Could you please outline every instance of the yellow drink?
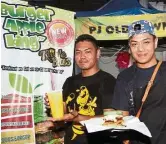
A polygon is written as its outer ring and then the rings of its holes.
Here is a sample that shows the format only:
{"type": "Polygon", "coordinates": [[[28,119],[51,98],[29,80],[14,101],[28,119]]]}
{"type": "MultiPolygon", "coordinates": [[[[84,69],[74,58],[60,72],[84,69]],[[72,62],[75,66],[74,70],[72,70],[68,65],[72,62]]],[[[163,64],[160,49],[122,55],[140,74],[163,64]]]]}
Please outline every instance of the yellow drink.
{"type": "Polygon", "coordinates": [[[64,115],[63,100],[62,96],[62,92],[60,91],[51,91],[53,92],[49,92],[47,93],[49,102],[51,109],[51,111],[53,118],[57,119],[58,118],[62,118],[64,115]]]}

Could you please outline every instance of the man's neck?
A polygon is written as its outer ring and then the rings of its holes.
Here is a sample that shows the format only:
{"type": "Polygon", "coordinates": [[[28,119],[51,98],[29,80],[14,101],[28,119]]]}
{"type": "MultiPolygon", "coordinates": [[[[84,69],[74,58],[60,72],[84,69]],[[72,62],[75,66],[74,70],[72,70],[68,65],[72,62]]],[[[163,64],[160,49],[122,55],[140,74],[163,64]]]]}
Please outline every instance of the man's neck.
{"type": "Polygon", "coordinates": [[[139,68],[146,68],[144,69],[149,68],[157,64],[157,60],[155,58],[154,60],[148,63],[144,64],[142,64],[136,63],[139,68]]]}
{"type": "Polygon", "coordinates": [[[100,69],[98,68],[93,68],[95,69],[86,70],[82,70],[82,76],[85,77],[91,76],[97,73],[100,69]]]}

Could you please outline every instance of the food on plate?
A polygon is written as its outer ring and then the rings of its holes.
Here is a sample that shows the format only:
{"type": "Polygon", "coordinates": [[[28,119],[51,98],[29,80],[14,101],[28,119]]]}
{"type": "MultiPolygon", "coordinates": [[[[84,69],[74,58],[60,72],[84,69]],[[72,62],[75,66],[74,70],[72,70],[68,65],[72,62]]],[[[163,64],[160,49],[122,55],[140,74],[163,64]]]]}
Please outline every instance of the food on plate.
{"type": "Polygon", "coordinates": [[[106,126],[126,126],[124,124],[124,120],[122,115],[106,115],[108,116],[104,116],[103,120],[105,122],[101,125],[106,126]]]}
{"type": "Polygon", "coordinates": [[[111,115],[123,115],[123,112],[119,110],[115,110],[111,111],[108,109],[109,110],[104,110],[104,116],[111,115]]]}

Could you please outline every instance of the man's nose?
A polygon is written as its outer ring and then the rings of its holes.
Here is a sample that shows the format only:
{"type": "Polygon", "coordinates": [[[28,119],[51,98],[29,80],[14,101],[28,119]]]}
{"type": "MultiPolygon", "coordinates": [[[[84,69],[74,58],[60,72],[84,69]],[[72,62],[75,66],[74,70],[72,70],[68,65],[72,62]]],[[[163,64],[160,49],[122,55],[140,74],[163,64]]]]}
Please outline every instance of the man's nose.
{"type": "Polygon", "coordinates": [[[139,43],[137,47],[138,52],[139,51],[143,51],[144,49],[143,45],[140,43],[139,43]]]}
{"type": "Polygon", "coordinates": [[[85,53],[82,52],[81,54],[81,58],[85,58],[85,53]]]}

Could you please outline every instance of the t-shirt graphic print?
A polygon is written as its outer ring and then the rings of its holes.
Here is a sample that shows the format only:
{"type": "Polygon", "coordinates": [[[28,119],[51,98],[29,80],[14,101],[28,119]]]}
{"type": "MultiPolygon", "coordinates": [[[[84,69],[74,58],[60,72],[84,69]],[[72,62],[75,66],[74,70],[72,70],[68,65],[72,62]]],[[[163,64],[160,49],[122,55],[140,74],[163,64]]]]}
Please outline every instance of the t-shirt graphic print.
{"type": "MultiPolygon", "coordinates": [[[[72,101],[72,104],[75,98],[74,107],[74,109],[75,111],[77,106],[78,108],[78,113],[82,115],[90,116],[94,116],[95,114],[95,109],[97,106],[96,102],[97,98],[98,97],[91,97],[88,89],[86,86],[79,86],[81,87],[74,92],[76,93],[71,93],[67,98],[66,102],[68,111],[70,112],[72,108],[71,108],[70,104],[72,101]]],[[[74,140],[77,136],[78,135],[84,134],[84,132],[82,128],[83,126],[79,124],[73,124],[72,128],[73,132],[73,136],[71,140],[74,140]]]]}

